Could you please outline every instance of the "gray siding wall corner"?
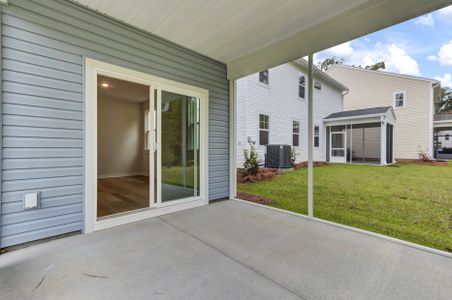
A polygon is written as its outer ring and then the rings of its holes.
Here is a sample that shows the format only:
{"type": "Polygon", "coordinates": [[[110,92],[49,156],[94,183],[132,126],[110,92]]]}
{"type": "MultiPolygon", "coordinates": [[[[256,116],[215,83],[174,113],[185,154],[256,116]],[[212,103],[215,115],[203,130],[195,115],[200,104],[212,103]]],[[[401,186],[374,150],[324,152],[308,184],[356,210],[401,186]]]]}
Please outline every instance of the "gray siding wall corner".
{"type": "Polygon", "coordinates": [[[82,230],[84,217],[83,212],[84,194],[84,101],[83,58],[87,57],[210,90],[209,92],[209,200],[228,197],[229,186],[229,88],[225,65],[179,46],[83,8],[67,1],[53,0],[40,0],[30,1],[10,0],[8,6],[2,7],[1,17],[2,65],[2,122],[3,130],[1,204],[1,235],[0,246],[5,247],[68,232],[82,230]],[[22,211],[22,199],[26,191],[41,191],[41,209],[22,211]]]}

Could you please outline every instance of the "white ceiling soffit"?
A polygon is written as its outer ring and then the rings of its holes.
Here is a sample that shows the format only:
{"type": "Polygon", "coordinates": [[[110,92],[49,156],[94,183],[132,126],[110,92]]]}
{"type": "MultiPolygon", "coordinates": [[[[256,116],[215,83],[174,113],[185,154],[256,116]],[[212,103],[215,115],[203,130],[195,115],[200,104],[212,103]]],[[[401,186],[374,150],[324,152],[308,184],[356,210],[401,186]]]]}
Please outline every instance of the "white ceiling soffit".
{"type": "Polygon", "coordinates": [[[353,39],[452,4],[452,0],[277,0],[127,0],[74,0],[74,1],[136,27],[154,34],[222,62],[228,64],[228,78],[234,79],[291,61],[304,56],[353,39]]]}

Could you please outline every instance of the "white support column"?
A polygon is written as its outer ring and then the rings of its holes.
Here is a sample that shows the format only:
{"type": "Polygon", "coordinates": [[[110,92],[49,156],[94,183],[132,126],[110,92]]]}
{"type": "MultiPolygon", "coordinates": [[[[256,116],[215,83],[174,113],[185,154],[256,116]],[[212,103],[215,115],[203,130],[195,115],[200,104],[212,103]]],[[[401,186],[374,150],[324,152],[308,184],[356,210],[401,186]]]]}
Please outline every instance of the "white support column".
{"type": "Polygon", "coordinates": [[[387,122],[384,119],[384,117],[382,117],[381,122],[381,147],[380,164],[383,165],[387,165],[386,152],[386,144],[387,140],[386,136],[387,132],[386,126],[387,122]]]}
{"type": "Polygon", "coordinates": [[[236,187],[237,179],[237,169],[236,165],[237,155],[236,156],[237,148],[236,111],[236,80],[230,80],[229,83],[229,153],[230,159],[229,192],[229,198],[232,199],[236,197],[237,193],[236,187]]]}
{"type": "Polygon", "coordinates": [[[308,217],[313,218],[313,157],[313,136],[314,132],[313,119],[313,54],[310,54],[308,60],[308,141],[307,146],[308,144],[308,217]]]}

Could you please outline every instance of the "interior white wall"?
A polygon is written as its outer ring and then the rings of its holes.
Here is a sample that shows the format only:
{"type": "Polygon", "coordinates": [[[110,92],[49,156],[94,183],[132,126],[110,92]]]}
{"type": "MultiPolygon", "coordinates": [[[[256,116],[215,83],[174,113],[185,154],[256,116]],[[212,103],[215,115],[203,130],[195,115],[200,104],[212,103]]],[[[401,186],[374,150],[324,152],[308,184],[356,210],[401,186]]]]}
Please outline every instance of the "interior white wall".
{"type": "MultiPolygon", "coordinates": [[[[300,122],[300,137],[299,147],[296,147],[298,155],[296,161],[307,161],[307,141],[308,137],[307,122],[307,102],[308,90],[306,81],[305,99],[298,97],[299,76],[303,73],[307,77],[307,70],[302,69],[298,64],[288,63],[269,70],[269,84],[267,85],[259,82],[258,73],[237,80],[236,85],[237,113],[236,117],[237,127],[237,167],[243,167],[243,150],[249,148],[247,141],[249,137],[256,142],[256,150],[260,159],[264,161],[265,146],[258,145],[259,129],[259,113],[269,115],[270,123],[270,129],[269,140],[270,144],[285,144],[292,145],[292,125],[294,120],[300,122]]],[[[341,90],[320,79],[322,86],[321,92],[315,89],[313,97],[314,105],[314,125],[320,126],[320,145],[314,149],[314,161],[326,161],[326,128],[323,123],[323,118],[334,112],[343,111],[343,98],[341,90]]]]}
{"type": "Polygon", "coordinates": [[[142,174],[146,171],[144,159],[145,154],[144,149],[144,118],[142,104],[140,103],[115,99],[99,97],[98,102],[98,177],[106,177],[132,175],[142,174]]]}

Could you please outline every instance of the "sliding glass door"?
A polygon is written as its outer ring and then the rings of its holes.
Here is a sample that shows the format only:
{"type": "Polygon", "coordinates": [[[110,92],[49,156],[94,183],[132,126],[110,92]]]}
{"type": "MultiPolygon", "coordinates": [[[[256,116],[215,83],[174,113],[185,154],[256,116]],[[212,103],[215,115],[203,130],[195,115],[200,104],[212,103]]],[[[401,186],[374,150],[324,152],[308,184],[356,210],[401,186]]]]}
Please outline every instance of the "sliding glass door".
{"type": "Polygon", "coordinates": [[[97,187],[97,218],[162,206],[175,200],[192,199],[200,195],[200,98],[160,89],[156,87],[99,75],[98,80],[98,148],[98,167],[99,173],[97,187]]]}
{"type": "Polygon", "coordinates": [[[177,211],[208,204],[208,149],[207,145],[208,129],[208,90],[86,58],[86,78],[85,163],[85,231],[89,232],[177,211]]]}

